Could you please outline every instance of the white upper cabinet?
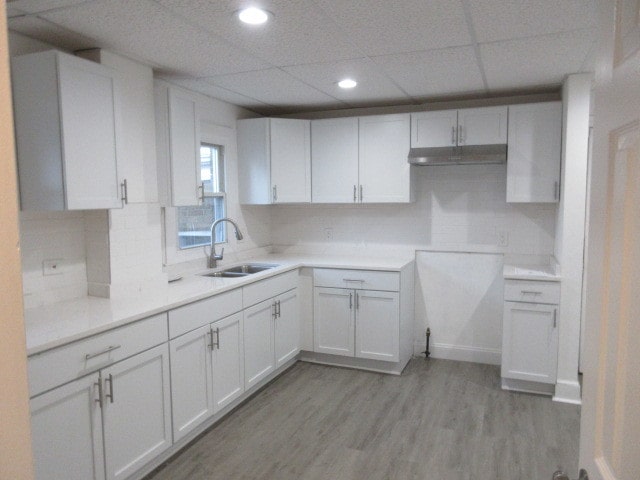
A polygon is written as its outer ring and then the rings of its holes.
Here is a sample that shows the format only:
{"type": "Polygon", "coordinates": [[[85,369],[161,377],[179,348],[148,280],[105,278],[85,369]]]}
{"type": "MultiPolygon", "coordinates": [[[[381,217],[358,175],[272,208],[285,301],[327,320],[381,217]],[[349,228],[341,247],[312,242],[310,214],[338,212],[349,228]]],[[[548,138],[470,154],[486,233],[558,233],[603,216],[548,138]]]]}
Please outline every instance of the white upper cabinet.
{"type": "Polygon", "coordinates": [[[498,106],[455,110],[450,110],[416,113],[411,115],[411,146],[414,148],[474,145],[506,144],[507,140],[508,106],[498,106]]]}
{"type": "Polygon", "coordinates": [[[359,121],[359,200],[363,203],[391,203],[412,202],[412,196],[410,166],[407,160],[410,147],[410,117],[407,113],[400,115],[392,115],[365,117],[361,117],[359,121]]]}
{"type": "Polygon", "coordinates": [[[358,118],[341,118],[335,119],[312,120],[311,125],[312,179],[312,203],[355,203],[358,198],[358,118]]]}
{"type": "Polygon", "coordinates": [[[240,202],[244,204],[307,203],[311,201],[310,123],[308,120],[263,118],[237,121],[240,202]]]}
{"type": "Polygon", "coordinates": [[[125,203],[153,203],[158,201],[155,121],[154,116],[154,99],[153,72],[151,68],[110,52],[100,49],[79,51],[78,55],[113,69],[116,81],[115,100],[115,114],[117,163],[119,179],[124,197],[125,203]]]}
{"type": "Polygon", "coordinates": [[[559,201],[562,132],[562,107],[561,102],[518,105],[509,107],[509,120],[507,174],[507,202],[526,202],[553,203],[559,201]]]}
{"type": "Polygon", "coordinates": [[[458,110],[458,145],[480,145],[503,144],[507,143],[508,110],[508,106],[498,106],[496,107],[489,107],[458,110]]]}
{"type": "Polygon", "coordinates": [[[117,169],[114,99],[115,83],[113,70],[90,61],[52,50],[12,58],[12,79],[21,206],[22,210],[69,210],[118,208],[122,206],[117,169]]]}
{"type": "Polygon", "coordinates": [[[313,203],[391,203],[412,201],[412,188],[410,176],[410,167],[407,161],[410,145],[410,116],[406,114],[323,120],[313,120],[312,125],[313,203]]]}
{"type": "Polygon", "coordinates": [[[457,127],[457,110],[445,110],[443,111],[438,111],[417,113],[411,114],[411,147],[415,148],[455,146],[457,141],[456,131],[457,127]]]}

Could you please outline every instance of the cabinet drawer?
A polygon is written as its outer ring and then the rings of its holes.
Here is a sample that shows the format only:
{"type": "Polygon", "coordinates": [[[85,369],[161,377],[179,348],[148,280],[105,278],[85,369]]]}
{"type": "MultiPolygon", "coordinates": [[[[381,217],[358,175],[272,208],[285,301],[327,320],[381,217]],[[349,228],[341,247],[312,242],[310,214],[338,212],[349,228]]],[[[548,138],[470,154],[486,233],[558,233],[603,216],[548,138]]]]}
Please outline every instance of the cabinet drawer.
{"type": "Polygon", "coordinates": [[[33,396],[80,377],[167,341],[167,315],[163,313],[122,327],[31,356],[28,360],[29,384],[30,396],[33,396]]]}
{"type": "Polygon", "coordinates": [[[249,285],[243,288],[243,300],[244,308],[248,307],[292,289],[298,287],[298,270],[293,270],[249,285]]]}
{"type": "Polygon", "coordinates": [[[504,300],[508,301],[533,303],[552,304],[559,304],[560,300],[560,286],[559,282],[530,281],[514,280],[505,280],[504,300]]]}
{"type": "Polygon", "coordinates": [[[233,290],[199,301],[169,311],[169,337],[173,338],[242,310],[242,290],[238,288],[233,290]]]}
{"type": "Polygon", "coordinates": [[[317,287],[328,287],[352,289],[362,289],[388,291],[399,291],[399,273],[393,272],[358,270],[324,269],[314,269],[314,285],[317,287]]]}

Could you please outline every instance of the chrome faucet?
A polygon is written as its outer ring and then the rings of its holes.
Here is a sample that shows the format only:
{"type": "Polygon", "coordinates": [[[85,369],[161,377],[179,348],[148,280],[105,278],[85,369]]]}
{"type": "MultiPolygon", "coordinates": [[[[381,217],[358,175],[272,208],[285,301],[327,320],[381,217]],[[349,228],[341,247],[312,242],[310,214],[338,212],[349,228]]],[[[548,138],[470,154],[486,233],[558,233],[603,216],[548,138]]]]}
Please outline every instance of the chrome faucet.
{"type": "Polygon", "coordinates": [[[223,259],[224,247],[222,249],[220,255],[216,254],[215,247],[216,240],[215,235],[215,229],[219,223],[225,221],[231,223],[234,227],[235,232],[235,236],[237,240],[242,240],[243,236],[238,227],[236,223],[231,219],[226,217],[217,220],[212,223],[211,228],[211,250],[210,255],[208,259],[208,268],[217,268],[217,261],[223,259]]]}

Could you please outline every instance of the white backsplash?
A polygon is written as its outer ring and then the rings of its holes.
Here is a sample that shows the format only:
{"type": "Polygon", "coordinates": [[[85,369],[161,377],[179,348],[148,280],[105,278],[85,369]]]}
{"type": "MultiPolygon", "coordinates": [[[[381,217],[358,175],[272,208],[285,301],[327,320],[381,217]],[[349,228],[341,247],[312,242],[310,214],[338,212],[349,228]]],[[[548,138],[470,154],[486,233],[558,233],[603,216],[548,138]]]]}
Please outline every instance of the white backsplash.
{"type": "Polygon", "coordinates": [[[275,206],[272,213],[272,242],[280,250],[308,249],[311,244],[316,250],[341,244],[345,250],[362,250],[394,245],[400,248],[407,246],[416,249],[451,251],[545,255],[552,255],[554,247],[556,204],[506,204],[506,165],[457,166],[413,167],[416,183],[416,202],[411,204],[389,205],[316,205],[275,206]],[[500,234],[507,234],[508,246],[500,245],[500,234]]]}
{"type": "Polygon", "coordinates": [[[25,307],[29,308],[53,303],[57,301],[82,297],[87,294],[87,286],[84,213],[80,211],[74,212],[20,212],[20,228],[24,299],[25,307]],[[45,260],[58,260],[57,275],[43,275],[43,264],[45,260]]]}

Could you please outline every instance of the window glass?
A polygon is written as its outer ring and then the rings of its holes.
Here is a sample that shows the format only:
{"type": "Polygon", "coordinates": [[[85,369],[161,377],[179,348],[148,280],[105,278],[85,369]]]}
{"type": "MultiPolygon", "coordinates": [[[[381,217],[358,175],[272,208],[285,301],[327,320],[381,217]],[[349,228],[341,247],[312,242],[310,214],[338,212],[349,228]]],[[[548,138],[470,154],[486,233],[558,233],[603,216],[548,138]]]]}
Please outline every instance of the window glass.
{"type": "MultiPolygon", "coordinates": [[[[178,245],[180,249],[192,248],[211,244],[210,227],[215,220],[225,217],[226,207],[224,168],[224,150],[222,146],[202,143],[200,150],[200,157],[201,177],[204,187],[204,204],[186,207],[177,207],[177,213],[178,245]]],[[[216,243],[226,243],[226,222],[216,226],[216,243]]]]}

